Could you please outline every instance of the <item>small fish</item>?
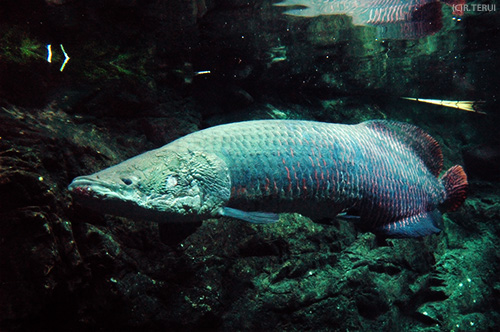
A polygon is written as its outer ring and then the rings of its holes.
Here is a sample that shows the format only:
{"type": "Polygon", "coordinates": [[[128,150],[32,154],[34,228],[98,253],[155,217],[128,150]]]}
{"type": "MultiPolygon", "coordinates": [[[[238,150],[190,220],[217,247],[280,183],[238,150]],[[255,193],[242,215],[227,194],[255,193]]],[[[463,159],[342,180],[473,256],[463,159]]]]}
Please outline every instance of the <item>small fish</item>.
{"type": "Polygon", "coordinates": [[[484,101],[454,101],[435,99],[426,99],[418,98],[404,97],[400,97],[403,99],[433,104],[467,111],[485,115],[486,113],[480,110],[484,103],[484,101]]]}
{"type": "Polygon", "coordinates": [[[443,161],[439,145],[435,140],[419,128],[409,124],[387,121],[369,121],[354,125],[348,125],[292,120],[260,120],[221,125],[199,131],[178,139],[160,148],[145,153],[91,175],[78,177],[69,185],[70,192],[84,205],[105,213],[159,222],[194,222],[213,217],[226,216],[254,223],[269,223],[278,221],[280,212],[297,212],[316,220],[351,215],[360,228],[393,237],[418,237],[438,233],[441,212],[457,209],[465,199],[468,185],[466,176],[461,166],[454,166],[439,179],[443,161]]]}

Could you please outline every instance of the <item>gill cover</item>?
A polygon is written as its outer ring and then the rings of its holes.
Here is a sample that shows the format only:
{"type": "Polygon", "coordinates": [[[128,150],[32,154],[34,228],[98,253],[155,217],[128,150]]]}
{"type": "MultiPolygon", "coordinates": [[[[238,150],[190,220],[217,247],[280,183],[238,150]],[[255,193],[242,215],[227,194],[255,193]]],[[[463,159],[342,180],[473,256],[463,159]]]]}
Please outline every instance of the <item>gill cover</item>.
{"type": "Polygon", "coordinates": [[[160,149],[155,152],[158,159],[163,161],[161,166],[152,170],[150,176],[146,176],[143,181],[141,191],[146,194],[147,198],[144,203],[144,207],[172,214],[179,218],[186,217],[197,220],[209,216],[215,216],[230,198],[231,181],[228,168],[224,161],[215,155],[199,151],[188,150],[181,152],[168,149],[160,149]]]}

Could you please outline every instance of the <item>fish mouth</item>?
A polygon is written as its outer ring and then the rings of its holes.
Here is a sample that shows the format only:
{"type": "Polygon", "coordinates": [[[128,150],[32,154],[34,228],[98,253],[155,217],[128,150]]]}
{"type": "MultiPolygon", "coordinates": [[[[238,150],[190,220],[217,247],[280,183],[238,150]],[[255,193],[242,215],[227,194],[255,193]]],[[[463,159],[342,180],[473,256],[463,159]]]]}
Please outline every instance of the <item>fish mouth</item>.
{"type": "Polygon", "coordinates": [[[113,186],[108,183],[98,180],[94,178],[86,177],[76,177],[71,183],[68,187],[70,193],[80,198],[95,199],[123,199],[123,196],[119,194],[117,190],[113,186]]]}
{"type": "Polygon", "coordinates": [[[134,219],[142,219],[160,222],[171,219],[178,221],[200,221],[199,217],[190,215],[186,216],[170,211],[158,209],[157,204],[150,198],[143,196],[132,188],[128,188],[88,176],[82,176],[74,179],[68,187],[68,189],[74,198],[76,202],[85,207],[98,212],[134,219]]]}
{"type": "Polygon", "coordinates": [[[144,213],[141,208],[137,203],[137,194],[130,190],[124,190],[113,183],[103,181],[94,177],[82,176],[74,179],[68,187],[68,189],[75,200],[79,204],[94,211],[124,217],[133,217],[140,216],[144,213]]]}

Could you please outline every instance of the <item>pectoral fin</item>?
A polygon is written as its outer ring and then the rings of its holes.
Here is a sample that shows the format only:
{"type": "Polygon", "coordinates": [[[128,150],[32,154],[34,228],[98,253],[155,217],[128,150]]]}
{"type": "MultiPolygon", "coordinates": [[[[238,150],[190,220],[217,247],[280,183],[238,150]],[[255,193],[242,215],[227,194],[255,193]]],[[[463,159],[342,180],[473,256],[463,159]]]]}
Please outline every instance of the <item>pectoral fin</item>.
{"type": "Polygon", "coordinates": [[[338,214],[337,214],[335,218],[339,220],[350,221],[355,222],[359,222],[361,219],[362,218],[358,215],[354,215],[350,214],[347,212],[342,212],[338,214]]]}
{"type": "Polygon", "coordinates": [[[220,215],[224,216],[238,219],[252,223],[261,224],[265,224],[277,222],[279,219],[279,214],[264,212],[249,212],[227,207],[221,208],[220,215]]]}

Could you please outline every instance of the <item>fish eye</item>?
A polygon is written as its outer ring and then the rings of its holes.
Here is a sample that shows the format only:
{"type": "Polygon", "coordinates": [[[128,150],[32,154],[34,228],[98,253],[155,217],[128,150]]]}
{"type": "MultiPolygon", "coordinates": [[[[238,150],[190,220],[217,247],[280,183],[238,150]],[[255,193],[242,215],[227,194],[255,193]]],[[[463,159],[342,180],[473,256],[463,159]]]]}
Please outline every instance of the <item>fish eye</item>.
{"type": "Polygon", "coordinates": [[[125,178],[123,178],[121,179],[124,184],[127,185],[127,186],[132,184],[133,183],[131,179],[125,178]]]}

